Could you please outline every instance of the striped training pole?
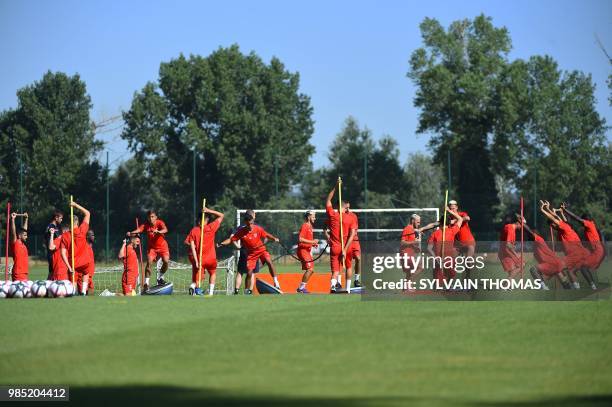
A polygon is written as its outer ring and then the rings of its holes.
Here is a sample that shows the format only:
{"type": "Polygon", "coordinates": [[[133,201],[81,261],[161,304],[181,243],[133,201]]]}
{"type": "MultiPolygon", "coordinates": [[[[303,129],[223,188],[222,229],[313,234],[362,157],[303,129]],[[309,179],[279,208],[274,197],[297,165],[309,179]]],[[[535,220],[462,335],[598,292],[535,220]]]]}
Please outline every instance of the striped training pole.
{"type": "MultiPolygon", "coordinates": [[[[142,250],[142,239],[140,239],[139,250],[140,265],[140,269],[139,273],[141,274],[141,279],[140,283],[141,293],[145,292],[144,291],[144,284],[145,274],[143,261],[142,250]]],[[[135,218],[136,227],[137,231],[139,228],[139,221],[138,217],[135,218]]],[[[140,237],[140,233],[138,231],[139,235],[140,237]]]]}
{"type": "Polygon", "coordinates": [[[521,251],[520,255],[521,269],[521,280],[523,279],[524,271],[524,264],[523,260],[524,254],[524,201],[522,196],[521,196],[520,201],[520,205],[521,227],[521,251]]]}
{"type": "Polygon", "coordinates": [[[70,212],[71,234],[71,257],[72,279],[72,283],[74,287],[75,281],[75,276],[76,272],[74,267],[75,265],[74,241],[74,209],[72,205],[74,201],[72,195],[70,195],[70,212]]]}
{"type": "Polygon", "coordinates": [[[444,255],[445,243],[445,237],[447,218],[448,197],[448,190],[446,190],[445,194],[444,211],[443,219],[442,240],[442,248],[441,255],[442,265],[442,269],[444,269],[443,265],[444,263],[443,259],[444,255]]]}
{"type": "Polygon", "coordinates": [[[199,260],[198,265],[197,282],[196,287],[200,288],[201,277],[202,271],[202,264],[203,246],[204,228],[205,212],[206,200],[204,197],[202,204],[202,210],[200,228],[201,228],[200,233],[200,241],[198,259],[199,260]]]}
{"type": "Polygon", "coordinates": [[[342,211],[343,213],[342,206],[342,181],[341,177],[338,177],[338,205],[340,229],[341,250],[342,256],[342,265],[343,271],[345,268],[345,256],[344,249],[343,228],[343,223],[342,216],[343,218],[342,211]]]}
{"type": "Polygon", "coordinates": [[[6,238],[5,247],[6,245],[5,254],[5,281],[8,281],[8,264],[9,250],[10,228],[10,212],[11,206],[10,202],[11,201],[7,202],[7,219],[6,238]]]}

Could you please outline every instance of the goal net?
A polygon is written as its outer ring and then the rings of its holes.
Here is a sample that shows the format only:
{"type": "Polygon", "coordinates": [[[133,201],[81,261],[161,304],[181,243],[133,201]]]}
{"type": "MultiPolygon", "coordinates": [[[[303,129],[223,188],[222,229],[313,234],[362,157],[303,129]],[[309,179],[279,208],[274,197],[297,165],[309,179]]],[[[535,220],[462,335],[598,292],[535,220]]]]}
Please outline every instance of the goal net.
{"type": "MultiPolygon", "coordinates": [[[[438,208],[389,208],[387,209],[350,209],[358,216],[358,235],[362,252],[368,252],[368,242],[376,242],[379,248],[381,244],[390,248],[397,248],[404,227],[409,224],[411,215],[416,214],[421,215],[421,226],[438,220],[440,211],[438,208]]],[[[296,272],[300,270],[297,266],[297,261],[290,255],[295,253],[297,247],[299,230],[304,220],[304,213],[309,209],[254,209],[256,216],[255,223],[261,226],[267,231],[280,239],[282,245],[271,242],[267,244],[267,248],[274,260],[278,263],[292,265],[296,272]]],[[[321,254],[318,262],[329,262],[329,249],[325,240],[324,229],[326,225],[327,216],[324,209],[314,209],[316,220],[313,228],[314,238],[322,241],[318,248],[313,249],[314,258],[321,254]],[[326,253],[319,253],[325,249],[326,253]]],[[[243,216],[247,209],[237,209],[235,222],[237,226],[243,224],[243,216]]],[[[237,252],[234,257],[238,258],[239,254],[237,252]]],[[[421,240],[425,242],[426,236],[421,240]]]]}
{"type": "MultiPolygon", "coordinates": [[[[96,268],[94,276],[94,282],[96,293],[100,294],[105,290],[115,293],[120,293],[122,290],[122,281],[123,265],[119,264],[116,266],[110,267],[96,268]]],[[[191,264],[180,263],[170,260],[168,269],[164,276],[165,281],[173,283],[173,294],[187,294],[192,280],[192,268],[191,264]]],[[[224,294],[229,295],[233,293],[233,287],[235,279],[235,266],[234,255],[218,262],[216,274],[215,294],[224,294]]],[[[151,281],[153,286],[157,275],[162,265],[161,259],[156,263],[156,270],[152,270],[151,281]]],[[[202,287],[208,287],[208,277],[206,277],[206,282],[202,287]]],[[[140,275],[138,281],[138,286],[140,286],[140,275]]]]}

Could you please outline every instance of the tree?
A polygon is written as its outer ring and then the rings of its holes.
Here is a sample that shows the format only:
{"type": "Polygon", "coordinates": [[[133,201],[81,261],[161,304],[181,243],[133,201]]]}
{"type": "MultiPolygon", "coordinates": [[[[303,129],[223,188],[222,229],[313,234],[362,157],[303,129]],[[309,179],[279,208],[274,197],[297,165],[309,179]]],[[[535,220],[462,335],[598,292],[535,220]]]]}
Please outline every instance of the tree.
{"type": "Polygon", "coordinates": [[[415,153],[410,155],[403,169],[403,187],[399,192],[399,197],[404,205],[412,207],[442,207],[444,198],[442,186],[445,181],[441,167],[433,163],[431,158],[424,154],[419,153],[415,153]]]}
{"type": "Polygon", "coordinates": [[[495,93],[500,76],[504,69],[511,44],[507,29],[493,27],[490,18],[481,15],[472,20],[454,21],[446,32],[436,19],[426,18],[420,26],[425,46],[414,51],[411,57],[408,76],[414,81],[418,88],[414,101],[415,106],[421,108],[417,133],[433,132],[430,145],[434,152],[434,161],[447,169],[447,152],[451,150],[452,164],[452,185],[462,206],[473,213],[474,224],[486,230],[490,227],[494,214],[492,209],[496,203],[495,183],[488,146],[488,137],[496,123],[495,93]]]}
{"type": "Polygon", "coordinates": [[[56,73],[47,72],[41,80],[17,91],[18,107],[0,113],[0,175],[5,181],[0,188],[3,196],[12,197],[13,204],[19,203],[20,162],[23,170],[24,209],[32,214],[33,231],[42,225],[54,207],[67,210],[69,195],[73,194],[88,207],[98,207],[101,201],[96,195],[102,167],[94,159],[102,144],[95,140],[89,116],[91,102],[84,83],[78,75],[70,76],[60,72],[56,73]]]}
{"type": "Polygon", "coordinates": [[[121,137],[127,140],[136,160],[143,164],[143,175],[147,185],[147,196],[138,197],[140,205],[154,205],[173,219],[177,227],[185,224],[185,217],[177,213],[176,208],[191,208],[192,192],[192,157],[194,149],[197,155],[197,196],[205,196],[211,204],[220,201],[231,202],[238,207],[252,207],[260,205],[276,193],[272,175],[278,164],[280,194],[284,193],[300,179],[302,172],[308,168],[308,161],[315,148],[309,142],[313,131],[312,110],[309,97],[299,92],[299,75],[286,70],[281,61],[274,57],[267,65],[254,53],[244,55],[235,44],[228,48],[221,48],[206,57],[194,56],[178,58],[161,64],[157,83],[149,83],[139,92],[135,94],[130,110],[123,113],[126,127],[121,137]]]}
{"type": "Polygon", "coordinates": [[[373,141],[371,131],[367,128],[361,128],[355,118],[348,116],[341,131],[336,136],[330,147],[328,155],[330,166],[312,173],[303,189],[307,202],[313,205],[321,205],[329,189],[336,183],[338,176],[342,176],[343,184],[343,198],[350,201],[353,207],[365,207],[365,193],[364,164],[366,165],[368,178],[367,191],[383,195],[395,195],[401,187],[402,169],[399,163],[399,150],[396,141],[389,136],[384,136],[377,142],[373,141]],[[316,196],[312,196],[314,191],[316,196]]]}

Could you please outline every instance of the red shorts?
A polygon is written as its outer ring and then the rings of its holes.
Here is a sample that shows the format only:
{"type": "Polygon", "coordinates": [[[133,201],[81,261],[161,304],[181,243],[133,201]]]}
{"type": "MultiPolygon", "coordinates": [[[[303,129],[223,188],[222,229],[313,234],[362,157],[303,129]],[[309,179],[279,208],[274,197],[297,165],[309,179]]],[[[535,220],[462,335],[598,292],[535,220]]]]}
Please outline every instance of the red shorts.
{"type": "MultiPolygon", "coordinates": [[[[204,279],[206,271],[210,276],[215,275],[217,266],[217,262],[216,258],[204,258],[202,261],[201,271],[202,269],[201,281],[204,279]]],[[[198,270],[195,265],[195,261],[190,255],[189,259],[191,263],[192,267],[192,282],[195,283],[197,282],[197,278],[198,270]]]]}
{"type": "Polygon", "coordinates": [[[314,267],[313,258],[311,253],[311,249],[298,249],[297,252],[297,257],[300,259],[302,268],[303,271],[314,269],[314,267]]]}
{"type": "Polygon", "coordinates": [[[68,271],[66,267],[63,268],[58,270],[53,270],[52,279],[52,280],[56,281],[61,280],[69,280],[68,271]]]}
{"type": "Polygon", "coordinates": [[[264,250],[259,250],[249,253],[247,259],[247,271],[251,271],[255,269],[257,264],[257,260],[261,260],[263,264],[265,259],[266,260],[270,262],[271,262],[271,257],[267,250],[263,249],[264,250]]]}
{"type": "Polygon", "coordinates": [[[360,250],[360,246],[359,242],[353,242],[350,247],[346,254],[345,265],[347,269],[351,268],[353,258],[360,258],[361,253],[360,250]]]}
{"type": "Polygon", "coordinates": [[[442,257],[442,268],[436,267],[440,264],[436,263],[434,270],[434,278],[441,281],[446,279],[447,277],[454,278],[456,277],[456,272],[454,268],[454,257],[448,254],[442,257]],[[445,258],[450,257],[453,259],[450,262],[445,258]]]}
{"type": "Polygon", "coordinates": [[[13,272],[12,275],[12,281],[28,281],[29,279],[28,273],[18,272],[13,272]]]}
{"type": "Polygon", "coordinates": [[[149,261],[149,263],[151,263],[155,261],[159,258],[169,258],[170,256],[169,248],[166,242],[165,244],[160,247],[153,247],[148,249],[147,253],[147,257],[149,261]]]}
{"type": "Polygon", "coordinates": [[[124,295],[131,295],[133,290],[137,290],[136,283],[137,285],[138,272],[134,273],[129,273],[124,271],[122,275],[122,291],[124,295]]]}
{"type": "Polygon", "coordinates": [[[536,267],[543,275],[548,276],[553,276],[559,273],[561,273],[565,266],[564,262],[562,260],[558,259],[555,260],[551,259],[552,260],[540,263],[536,267]]]}
{"type": "Polygon", "coordinates": [[[79,294],[82,290],[82,285],[84,276],[87,275],[89,276],[88,291],[94,289],[94,285],[93,278],[95,270],[95,262],[90,262],[75,268],[76,273],[75,280],[79,294]]]}
{"type": "Polygon", "coordinates": [[[499,256],[502,266],[505,272],[509,273],[519,267],[520,267],[520,261],[516,259],[515,258],[515,257],[510,255],[506,256],[501,255],[503,256],[499,256]]]}
{"type": "Polygon", "coordinates": [[[474,238],[470,234],[470,236],[464,239],[458,240],[455,241],[455,243],[458,247],[465,248],[469,247],[470,246],[475,246],[476,243],[474,238]]]}
{"type": "Polygon", "coordinates": [[[339,272],[341,271],[342,263],[342,251],[340,245],[333,245],[335,246],[330,246],[330,264],[331,272],[334,273],[339,272]]]}
{"type": "Polygon", "coordinates": [[[590,252],[586,249],[576,247],[569,251],[566,255],[564,260],[568,268],[573,271],[580,269],[582,267],[589,267],[587,259],[590,257],[590,252]]]}
{"type": "Polygon", "coordinates": [[[413,250],[405,250],[400,252],[401,263],[403,272],[407,274],[413,273],[417,271],[414,261],[414,256],[416,256],[416,252],[413,250]],[[408,256],[407,262],[405,264],[404,259],[404,254],[408,256]]]}
{"type": "Polygon", "coordinates": [[[590,252],[586,259],[586,265],[590,270],[594,271],[599,268],[605,257],[605,253],[602,246],[596,246],[594,250],[590,252]]]}

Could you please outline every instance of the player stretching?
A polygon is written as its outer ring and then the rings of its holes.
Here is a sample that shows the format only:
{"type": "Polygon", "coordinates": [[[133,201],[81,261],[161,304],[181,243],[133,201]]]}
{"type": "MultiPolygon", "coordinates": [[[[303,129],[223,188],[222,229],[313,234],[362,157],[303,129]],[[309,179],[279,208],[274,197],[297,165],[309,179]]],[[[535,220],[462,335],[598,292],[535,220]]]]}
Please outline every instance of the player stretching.
{"type": "MultiPolygon", "coordinates": [[[[335,185],[327,196],[326,204],[327,222],[329,230],[330,264],[332,276],[330,292],[335,293],[338,289],[337,285],[342,263],[356,233],[355,229],[352,226],[352,219],[342,219],[344,247],[340,238],[340,213],[332,207],[332,202],[336,189],[335,185]]],[[[350,292],[351,284],[352,271],[348,266],[346,269],[346,286],[347,292],[350,292]]],[[[339,203],[343,211],[346,211],[346,205],[343,201],[339,203]]]]}
{"type": "MultiPolygon", "coordinates": [[[[46,241],[48,244],[51,238],[54,239],[59,238],[61,234],[61,225],[63,218],[63,214],[60,210],[54,209],[53,216],[50,222],[47,226],[45,231],[46,241]],[[53,232],[50,230],[53,229],[53,232]]],[[[48,274],[47,280],[52,280],[53,272],[53,255],[55,252],[59,253],[57,249],[59,247],[59,243],[56,248],[53,252],[47,244],[47,248],[48,274]]]]}
{"type": "Polygon", "coordinates": [[[315,211],[308,210],[304,215],[305,220],[301,227],[298,238],[299,242],[297,251],[297,255],[301,262],[302,269],[304,272],[299,288],[297,290],[298,293],[307,294],[309,293],[306,288],[307,283],[314,271],[314,264],[312,254],[312,248],[317,246],[319,242],[313,235],[313,226],[316,219],[315,211]]]}
{"type": "MultiPolygon", "coordinates": [[[[203,235],[200,225],[194,226],[185,240],[184,243],[189,246],[189,260],[192,265],[192,281],[189,291],[190,295],[202,295],[203,293],[200,287],[201,281],[204,279],[206,271],[209,275],[209,295],[213,296],[216,277],[217,260],[216,260],[215,237],[216,233],[224,217],[222,213],[208,208],[204,208],[204,228],[203,235]],[[202,256],[202,264],[199,263],[200,255],[200,249],[202,256]],[[203,237],[203,244],[200,248],[200,241],[202,235],[203,237]],[[198,275],[201,271],[201,280],[198,282],[198,275]]],[[[200,220],[202,215],[200,212],[200,220]]]]}
{"type": "Polygon", "coordinates": [[[68,270],[61,256],[61,248],[62,235],[67,232],[69,233],[70,229],[68,225],[62,225],[58,235],[60,237],[54,238],[58,233],[52,226],[48,230],[49,236],[48,246],[47,244],[48,249],[51,254],[52,268],[52,274],[50,280],[68,280],[68,270]]]}
{"type": "Polygon", "coordinates": [[[414,268],[414,257],[419,255],[421,251],[420,245],[422,232],[432,229],[439,225],[437,221],[420,228],[421,218],[418,214],[412,214],[410,218],[410,223],[404,227],[400,240],[400,253],[403,259],[404,254],[408,256],[407,268],[402,261],[402,268],[406,276],[407,281],[421,272],[423,268],[421,263],[418,268],[414,268]]]}
{"type": "Polygon", "coordinates": [[[267,232],[261,226],[254,224],[254,216],[247,212],[244,216],[245,225],[240,227],[236,232],[220,244],[224,246],[239,240],[241,244],[248,251],[247,262],[247,278],[244,286],[249,288],[245,290],[245,294],[252,294],[252,290],[254,279],[253,272],[256,267],[258,260],[267,265],[270,273],[273,279],[275,288],[280,289],[280,285],[270,256],[262,239],[268,238],[273,240],[279,242],[278,238],[267,232]]]}
{"type": "MultiPolygon", "coordinates": [[[[523,226],[526,231],[531,234],[534,240],[533,255],[537,263],[537,267],[531,267],[529,271],[534,279],[539,279],[542,281],[544,289],[549,289],[545,282],[554,277],[559,279],[563,287],[567,289],[571,288],[571,285],[567,278],[563,273],[566,264],[559,258],[555,254],[548,246],[545,240],[534,230],[529,227],[523,218],[523,226]]],[[[519,214],[515,214],[520,223],[521,218],[519,214]]]]}
{"type": "MultiPolygon", "coordinates": [[[[565,262],[569,272],[569,277],[573,287],[579,290],[580,286],[575,272],[580,271],[593,290],[596,289],[592,274],[588,270],[587,259],[591,253],[582,246],[580,236],[572,229],[570,225],[557,214],[557,210],[551,210],[549,201],[540,201],[541,207],[541,211],[550,221],[553,228],[557,230],[558,238],[562,245],[563,250],[565,254],[565,262]]],[[[562,209],[559,213],[563,215],[562,209]]]]}
{"type": "Polygon", "coordinates": [[[125,267],[122,276],[122,294],[126,296],[136,296],[137,281],[139,274],[139,269],[138,258],[136,250],[140,244],[140,237],[137,235],[133,235],[128,239],[124,239],[123,244],[119,252],[118,257],[125,267]]]}
{"type": "Polygon", "coordinates": [[[361,251],[358,233],[358,218],[355,212],[350,211],[350,202],[346,200],[344,202],[346,206],[343,216],[343,225],[344,223],[344,217],[347,217],[349,221],[349,228],[354,231],[354,235],[351,246],[348,249],[346,254],[345,265],[348,269],[351,267],[353,258],[355,260],[354,275],[355,281],[354,283],[355,287],[361,287],[360,277],[361,275],[361,251]]]}
{"type": "Polygon", "coordinates": [[[11,237],[12,241],[11,245],[13,256],[12,281],[28,281],[29,270],[28,257],[28,249],[25,243],[26,243],[28,236],[28,214],[26,213],[21,214],[11,213],[11,237]],[[19,216],[25,217],[21,227],[17,231],[15,224],[15,219],[19,216]]]}
{"type": "MultiPolygon", "coordinates": [[[[447,207],[446,210],[452,217],[447,217],[446,228],[439,227],[429,236],[427,251],[432,257],[436,257],[440,259],[440,267],[437,267],[438,262],[434,261],[435,266],[434,271],[434,278],[441,282],[449,278],[455,278],[456,274],[454,267],[454,259],[457,255],[457,251],[454,247],[454,240],[464,220],[456,212],[447,207]]],[[[443,218],[438,222],[443,224],[443,218]]]]}
{"type": "Polygon", "coordinates": [[[581,223],[584,228],[584,235],[587,241],[586,245],[591,254],[587,259],[588,267],[592,272],[598,269],[605,257],[605,250],[601,238],[601,234],[598,230],[594,221],[588,214],[584,213],[579,217],[568,209],[568,205],[562,202],[561,207],[562,211],[579,223],[581,223]]]}
{"type": "Polygon", "coordinates": [[[519,254],[517,254],[515,246],[516,242],[516,230],[520,228],[520,221],[518,220],[513,221],[511,216],[507,215],[504,219],[504,225],[500,233],[499,242],[498,257],[504,270],[508,275],[509,279],[515,279],[520,276],[521,268],[521,263],[519,254]]]}
{"type": "MultiPolygon", "coordinates": [[[[61,244],[61,256],[68,270],[69,275],[75,272],[81,274],[82,284],[79,288],[80,294],[84,296],[88,292],[89,278],[94,274],[94,264],[91,258],[86,236],[89,229],[89,225],[91,217],[90,212],[76,202],[72,202],[71,206],[80,211],[83,215],[83,220],[79,224],[79,219],[77,215],[73,216],[74,230],[74,248],[72,248],[71,236],[70,230],[63,234],[61,244]],[[74,270],[71,264],[72,254],[72,249],[74,253],[74,270]]],[[[74,279],[79,279],[76,274],[74,279]]]]}
{"type": "MultiPolygon", "coordinates": [[[[456,237],[457,244],[458,248],[461,252],[465,252],[466,257],[473,257],[475,253],[476,245],[475,239],[472,233],[470,228],[469,223],[471,219],[467,212],[460,210],[456,201],[452,199],[449,203],[449,208],[454,211],[455,211],[462,217],[463,221],[462,225],[456,237]]],[[[466,268],[466,278],[469,278],[471,267],[466,268]]]]}
{"type": "Polygon", "coordinates": [[[147,262],[145,268],[145,281],[143,289],[147,291],[149,287],[151,271],[152,266],[160,257],[162,260],[162,266],[159,274],[157,277],[157,285],[164,285],[166,283],[163,277],[168,269],[168,264],[170,257],[169,247],[164,235],[169,233],[165,223],[159,218],[154,210],[147,211],[147,222],[139,226],[138,228],[127,234],[129,237],[146,232],[148,237],[147,244],[147,262]]]}

